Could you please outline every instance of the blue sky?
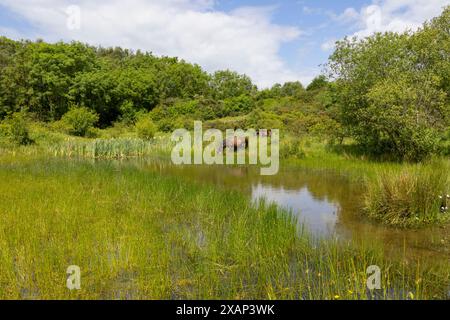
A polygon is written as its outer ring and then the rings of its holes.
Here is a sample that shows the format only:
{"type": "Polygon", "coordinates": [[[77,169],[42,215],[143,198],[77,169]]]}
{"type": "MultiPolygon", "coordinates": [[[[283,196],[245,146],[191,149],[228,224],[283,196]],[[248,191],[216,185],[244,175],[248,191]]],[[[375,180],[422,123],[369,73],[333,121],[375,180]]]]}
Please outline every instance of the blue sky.
{"type": "Polygon", "coordinates": [[[60,40],[77,40],[94,45],[117,46],[151,51],[159,55],[177,56],[191,62],[198,63],[209,72],[229,68],[249,75],[261,87],[267,87],[279,82],[301,80],[305,85],[321,72],[320,65],[325,63],[332,52],[334,42],[346,36],[365,37],[377,31],[392,31],[401,32],[408,29],[417,29],[424,21],[440,14],[444,5],[450,5],[450,0],[253,0],[90,0],[42,0],[38,1],[16,0],[0,0],[0,34],[15,39],[25,38],[32,39],[40,38],[52,42],[60,40]]]}

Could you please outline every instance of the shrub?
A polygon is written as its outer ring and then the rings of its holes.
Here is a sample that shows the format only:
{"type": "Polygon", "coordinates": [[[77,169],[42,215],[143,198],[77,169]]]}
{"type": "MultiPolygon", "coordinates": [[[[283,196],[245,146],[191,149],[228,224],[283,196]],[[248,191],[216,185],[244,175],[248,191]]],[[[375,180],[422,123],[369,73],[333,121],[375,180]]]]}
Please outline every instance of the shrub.
{"type": "Polygon", "coordinates": [[[106,138],[104,139],[113,138],[118,138],[130,136],[134,135],[128,124],[130,122],[126,121],[123,121],[119,122],[114,122],[112,126],[105,129],[101,130],[100,135],[101,138],[106,138]]]}
{"type": "Polygon", "coordinates": [[[298,158],[300,159],[305,157],[305,153],[299,140],[285,140],[280,146],[280,157],[284,159],[293,157],[294,158],[298,158]]]}
{"type": "Polygon", "coordinates": [[[141,116],[136,123],[135,126],[137,133],[140,138],[145,140],[149,140],[153,139],[155,135],[157,130],[156,126],[148,114],[144,116],[141,116]]]}
{"type": "Polygon", "coordinates": [[[26,114],[22,112],[16,112],[9,117],[4,123],[1,130],[5,136],[9,137],[12,142],[19,145],[27,145],[33,142],[30,136],[28,124],[26,118],[26,114]]]}
{"type": "Polygon", "coordinates": [[[246,114],[248,113],[255,107],[255,103],[253,98],[249,96],[245,95],[243,95],[236,97],[228,98],[224,100],[223,112],[222,116],[236,116],[246,114]]]}
{"type": "Polygon", "coordinates": [[[283,123],[278,115],[274,114],[275,113],[264,112],[258,109],[255,110],[249,114],[249,118],[248,121],[250,126],[254,128],[261,129],[283,129],[284,127],[283,123]]]}
{"type": "Polygon", "coordinates": [[[57,121],[51,122],[49,126],[51,130],[67,134],[71,132],[71,130],[72,126],[65,121],[61,120],[57,121]]]}
{"type": "Polygon", "coordinates": [[[440,147],[439,145],[440,153],[445,156],[450,156],[450,126],[443,135],[440,141],[440,147]]]}
{"type": "Polygon", "coordinates": [[[95,123],[99,120],[99,116],[94,112],[84,107],[76,107],[71,109],[63,116],[62,121],[68,125],[69,131],[70,134],[78,136],[85,136],[88,134],[89,130],[93,128],[95,123]]]}
{"type": "Polygon", "coordinates": [[[228,129],[232,129],[236,128],[243,129],[247,129],[251,127],[249,123],[248,124],[248,120],[247,116],[240,116],[238,117],[232,117],[217,119],[209,121],[208,121],[204,124],[205,129],[211,129],[211,128],[220,130],[224,132],[228,129]]]}

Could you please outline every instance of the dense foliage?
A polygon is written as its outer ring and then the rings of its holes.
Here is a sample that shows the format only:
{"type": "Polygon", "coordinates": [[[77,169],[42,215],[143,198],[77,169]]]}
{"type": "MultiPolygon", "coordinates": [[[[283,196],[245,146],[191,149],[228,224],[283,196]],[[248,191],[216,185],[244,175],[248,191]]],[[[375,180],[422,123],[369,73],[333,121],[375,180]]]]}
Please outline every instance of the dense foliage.
{"type": "Polygon", "coordinates": [[[298,138],[308,134],[341,144],[347,136],[353,139],[364,153],[389,159],[418,161],[438,152],[448,154],[450,149],[450,11],[447,7],[441,16],[427,23],[417,32],[376,34],[364,39],[348,39],[338,42],[328,64],[329,77],[322,75],[313,80],[305,89],[300,82],[289,82],[260,90],[254,85],[249,77],[229,70],[218,71],[210,75],[200,67],[175,58],[155,56],[151,53],[117,48],[97,48],[77,42],[48,44],[42,41],[14,41],[0,36],[0,120],[9,118],[16,112],[27,112],[36,120],[59,124],[53,127],[62,127],[76,135],[86,135],[93,125],[102,129],[116,128],[114,136],[127,128],[151,138],[154,130],[168,132],[181,127],[191,129],[195,120],[203,120],[206,126],[221,129],[240,127],[279,128],[284,133],[298,138]],[[84,114],[78,120],[73,118],[74,113],[83,110],[84,114]],[[94,116],[88,117],[87,110],[94,116]]]}
{"type": "Polygon", "coordinates": [[[136,123],[136,130],[139,137],[144,140],[149,140],[153,138],[155,136],[157,129],[156,125],[153,122],[151,118],[147,115],[139,117],[139,118],[136,123]]]}
{"type": "Polygon", "coordinates": [[[6,138],[10,142],[17,145],[27,145],[33,143],[33,141],[30,137],[30,132],[28,124],[27,115],[23,112],[16,112],[5,119],[0,125],[0,137],[6,138]]]}
{"type": "Polygon", "coordinates": [[[450,123],[450,8],[447,8],[441,16],[424,25],[418,32],[376,34],[366,39],[346,39],[337,43],[337,49],[331,57],[329,65],[332,75],[336,77],[338,103],[340,120],[354,138],[369,152],[379,155],[388,154],[400,159],[419,160],[436,151],[440,139],[448,128],[450,123]]]}
{"type": "Polygon", "coordinates": [[[70,133],[76,136],[86,136],[90,129],[92,129],[99,118],[97,114],[85,107],[79,107],[77,108],[71,108],[67,113],[63,115],[61,122],[67,126],[69,133],[70,133]]]}
{"type": "MultiPolygon", "coordinates": [[[[59,121],[72,107],[89,109],[99,117],[96,125],[101,128],[106,128],[118,122],[134,126],[139,114],[148,112],[160,131],[169,131],[179,127],[191,127],[193,120],[211,121],[224,118],[249,116],[259,107],[266,115],[277,123],[278,117],[275,113],[281,114],[281,110],[272,110],[289,104],[291,109],[297,111],[317,108],[302,107],[306,103],[314,105],[317,91],[326,90],[329,84],[322,76],[317,80],[320,84],[307,92],[300,82],[288,82],[283,85],[277,84],[271,88],[259,91],[249,77],[229,70],[219,71],[209,74],[196,65],[168,57],[157,57],[150,53],[134,52],[120,48],[95,48],[78,42],[49,44],[42,41],[14,41],[1,36],[0,44],[0,119],[21,110],[25,110],[33,115],[35,119],[48,122],[59,121]]],[[[76,132],[78,136],[86,132],[76,132]]]]}

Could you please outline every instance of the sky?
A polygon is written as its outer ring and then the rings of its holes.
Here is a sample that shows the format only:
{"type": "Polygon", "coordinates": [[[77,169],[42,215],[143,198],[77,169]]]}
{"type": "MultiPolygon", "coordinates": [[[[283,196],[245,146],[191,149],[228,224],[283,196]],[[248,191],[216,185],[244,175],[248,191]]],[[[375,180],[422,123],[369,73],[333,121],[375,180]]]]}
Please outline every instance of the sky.
{"type": "Polygon", "coordinates": [[[209,72],[228,69],[247,74],[261,88],[269,87],[276,83],[299,81],[306,85],[323,70],[323,66],[333,51],[335,41],[342,39],[346,36],[367,37],[375,32],[416,30],[427,20],[439,15],[450,0],[238,0],[38,0],[0,0],[0,35],[15,39],[42,39],[49,42],[78,40],[92,45],[119,46],[135,50],[139,49],[152,52],[157,55],[176,56],[189,62],[197,63],[209,72]]]}

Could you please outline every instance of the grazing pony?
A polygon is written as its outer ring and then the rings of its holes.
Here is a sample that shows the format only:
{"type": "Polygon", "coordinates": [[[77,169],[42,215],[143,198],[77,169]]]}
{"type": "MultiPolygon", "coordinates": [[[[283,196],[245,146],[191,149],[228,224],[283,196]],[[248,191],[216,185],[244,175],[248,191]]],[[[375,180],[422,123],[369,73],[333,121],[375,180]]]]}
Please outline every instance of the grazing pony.
{"type": "MultiPolygon", "coordinates": [[[[236,137],[236,136],[232,138],[234,139],[224,139],[220,149],[219,152],[222,152],[228,149],[232,149],[236,152],[239,150],[243,149],[247,149],[249,146],[249,137],[236,137]]],[[[270,137],[272,136],[272,132],[269,128],[269,130],[256,130],[256,136],[266,137],[270,137]]],[[[237,130],[235,127],[235,131],[237,130]]]]}

